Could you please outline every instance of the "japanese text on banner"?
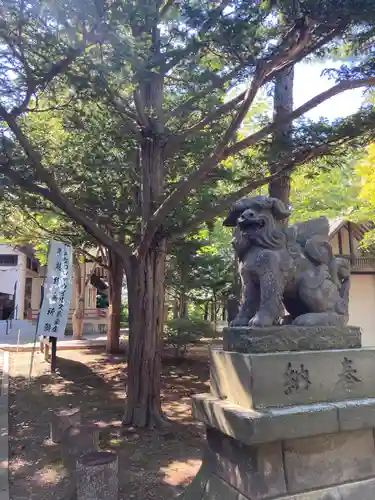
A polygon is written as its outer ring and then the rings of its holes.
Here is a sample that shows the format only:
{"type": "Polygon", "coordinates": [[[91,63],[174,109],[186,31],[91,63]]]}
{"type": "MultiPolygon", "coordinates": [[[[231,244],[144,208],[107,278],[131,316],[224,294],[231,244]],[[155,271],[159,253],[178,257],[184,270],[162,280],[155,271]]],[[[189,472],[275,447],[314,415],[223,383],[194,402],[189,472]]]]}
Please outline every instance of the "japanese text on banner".
{"type": "Polygon", "coordinates": [[[51,241],[48,254],[47,273],[44,284],[44,293],[38,323],[38,333],[39,335],[63,338],[68,319],[72,289],[72,247],[56,241],[51,241]]]}

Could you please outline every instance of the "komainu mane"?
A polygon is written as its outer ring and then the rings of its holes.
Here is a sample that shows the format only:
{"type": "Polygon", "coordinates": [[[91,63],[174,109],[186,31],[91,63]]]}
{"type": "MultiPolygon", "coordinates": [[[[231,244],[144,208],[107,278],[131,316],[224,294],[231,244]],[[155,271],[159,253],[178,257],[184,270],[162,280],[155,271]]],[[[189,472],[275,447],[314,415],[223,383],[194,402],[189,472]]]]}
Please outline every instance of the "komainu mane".
{"type": "Polygon", "coordinates": [[[329,230],[328,220],[324,217],[313,219],[304,223],[298,223],[285,228],[279,223],[291,214],[279,199],[262,196],[240,199],[232,208],[224,223],[225,226],[236,227],[233,245],[239,259],[243,290],[242,303],[238,314],[231,326],[242,326],[265,327],[282,323],[291,323],[302,326],[320,325],[335,326],[346,324],[348,320],[349,287],[350,265],[347,259],[334,257],[328,240],[329,230]]]}

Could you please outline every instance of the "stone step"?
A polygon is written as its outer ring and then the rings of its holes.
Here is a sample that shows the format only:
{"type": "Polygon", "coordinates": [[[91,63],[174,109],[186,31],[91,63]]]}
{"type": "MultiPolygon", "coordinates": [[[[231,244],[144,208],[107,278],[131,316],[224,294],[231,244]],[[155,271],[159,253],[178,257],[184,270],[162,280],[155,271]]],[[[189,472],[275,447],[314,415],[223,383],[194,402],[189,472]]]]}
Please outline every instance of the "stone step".
{"type": "Polygon", "coordinates": [[[209,394],[201,394],[193,397],[192,406],[193,416],[208,426],[215,429],[248,445],[271,442],[280,440],[300,438],[315,436],[326,434],[375,428],[375,398],[343,401],[332,403],[324,403],[303,405],[285,408],[261,410],[247,409],[229,402],[221,400],[209,394]]]}

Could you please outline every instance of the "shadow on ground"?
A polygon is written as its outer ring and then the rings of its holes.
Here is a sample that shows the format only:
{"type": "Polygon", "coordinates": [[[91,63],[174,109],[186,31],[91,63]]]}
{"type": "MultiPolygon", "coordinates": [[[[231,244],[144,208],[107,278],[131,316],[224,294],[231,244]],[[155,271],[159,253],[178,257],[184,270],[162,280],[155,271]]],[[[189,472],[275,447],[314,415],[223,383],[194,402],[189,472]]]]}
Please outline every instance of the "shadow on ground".
{"type": "Polygon", "coordinates": [[[163,362],[162,395],[163,409],[172,422],[169,429],[146,431],[121,428],[121,420],[124,402],[124,383],[126,379],[126,361],[121,357],[108,357],[102,353],[67,351],[60,354],[58,360],[58,372],[55,376],[48,373],[48,366],[38,354],[35,358],[32,381],[28,382],[30,355],[17,353],[12,356],[10,398],[10,464],[11,498],[18,500],[71,498],[71,487],[60,458],[60,446],[51,444],[48,438],[51,413],[57,407],[80,406],[83,423],[97,423],[101,428],[101,445],[103,449],[115,450],[119,457],[120,499],[162,499],[175,498],[191,480],[199,468],[204,442],[203,427],[191,419],[190,400],[192,394],[208,391],[208,366],[207,353],[200,352],[181,362],[167,355],[163,362]]]}

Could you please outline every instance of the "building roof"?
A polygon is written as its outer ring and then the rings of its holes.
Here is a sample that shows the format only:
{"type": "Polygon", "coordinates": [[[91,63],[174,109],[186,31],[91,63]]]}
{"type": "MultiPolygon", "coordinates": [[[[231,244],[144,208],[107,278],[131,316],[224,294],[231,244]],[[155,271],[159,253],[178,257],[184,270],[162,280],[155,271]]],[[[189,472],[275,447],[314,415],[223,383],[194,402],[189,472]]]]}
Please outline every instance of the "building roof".
{"type": "Polygon", "coordinates": [[[365,233],[374,228],[374,224],[370,222],[364,222],[360,223],[347,220],[349,219],[341,218],[340,217],[329,221],[329,237],[331,238],[342,228],[347,228],[349,221],[351,225],[351,231],[354,237],[357,241],[361,241],[364,237],[365,233]]]}
{"type": "Polygon", "coordinates": [[[339,229],[345,225],[345,219],[339,218],[335,218],[337,219],[329,220],[329,236],[331,237],[335,235],[339,229]]]}
{"type": "Polygon", "coordinates": [[[16,252],[22,253],[29,257],[34,257],[34,253],[35,253],[33,246],[29,244],[23,245],[14,245],[9,242],[3,241],[1,241],[0,244],[1,246],[6,247],[16,252]]]}
{"type": "Polygon", "coordinates": [[[35,253],[33,246],[29,244],[25,245],[18,245],[14,247],[16,250],[24,254],[29,257],[33,258],[35,253]]]}

